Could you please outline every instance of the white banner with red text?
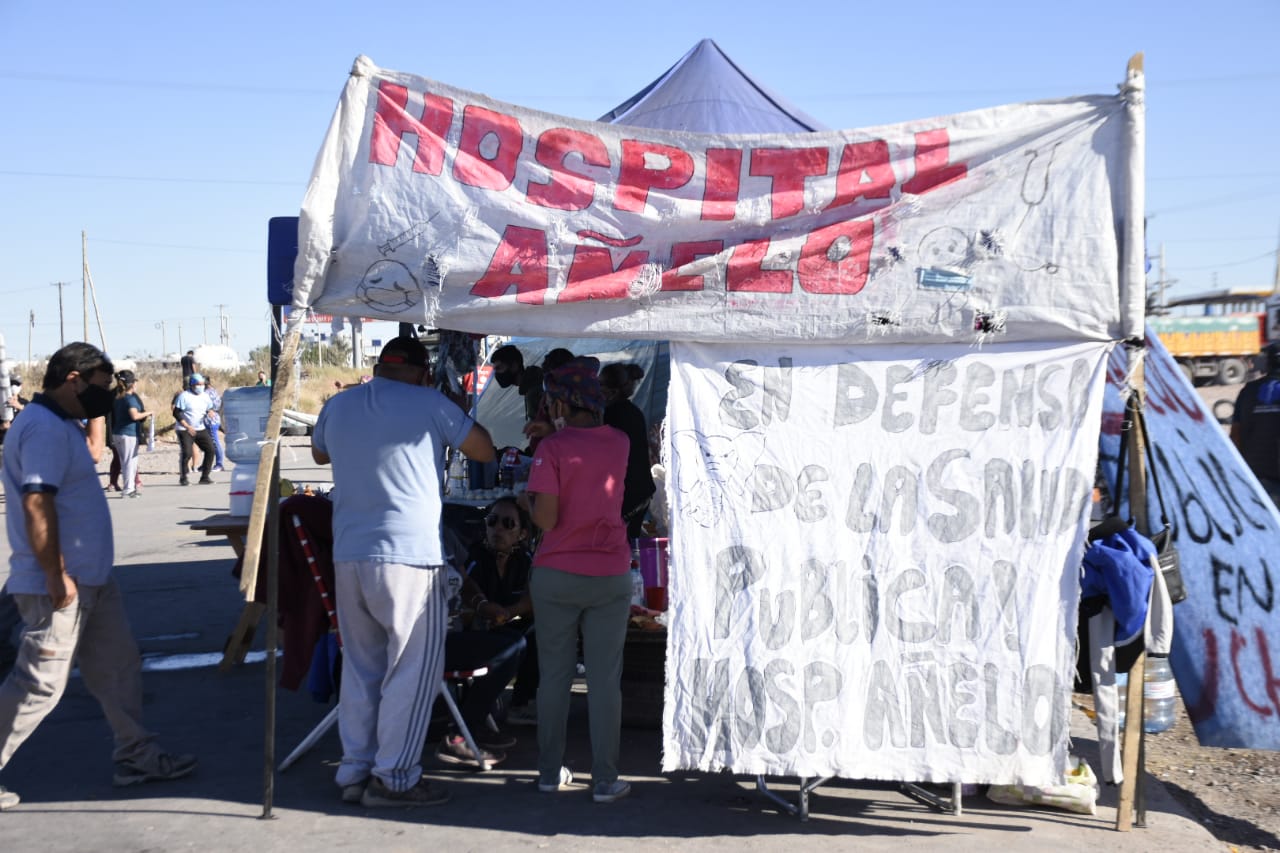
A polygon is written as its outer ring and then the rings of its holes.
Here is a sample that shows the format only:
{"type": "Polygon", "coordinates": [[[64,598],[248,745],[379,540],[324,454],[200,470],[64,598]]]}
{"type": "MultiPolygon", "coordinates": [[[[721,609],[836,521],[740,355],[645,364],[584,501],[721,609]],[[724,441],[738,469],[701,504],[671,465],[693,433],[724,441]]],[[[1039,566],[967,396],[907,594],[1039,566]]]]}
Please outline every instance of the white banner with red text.
{"type": "Polygon", "coordinates": [[[1141,327],[1141,301],[1127,297],[1120,268],[1127,257],[1117,239],[1141,182],[1141,164],[1132,152],[1134,117],[1121,96],[1090,96],[1007,106],[877,128],[789,135],[711,135],[657,131],[577,120],[517,107],[413,75],[381,69],[363,56],[355,64],[317,159],[301,212],[293,294],[295,307],[481,333],[730,341],[758,339],[858,342],[1113,340],[1141,327]]]}
{"type": "Polygon", "coordinates": [[[1091,503],[1108,344],[1084,343],[1017,347],[935,345],[911,358],[901,348],[674,344],[668,414],[668,495],[671,511],[670,617],[662,768],[911,781],[1049,784],[1066,769],[1080,569],[1091,503]]]}

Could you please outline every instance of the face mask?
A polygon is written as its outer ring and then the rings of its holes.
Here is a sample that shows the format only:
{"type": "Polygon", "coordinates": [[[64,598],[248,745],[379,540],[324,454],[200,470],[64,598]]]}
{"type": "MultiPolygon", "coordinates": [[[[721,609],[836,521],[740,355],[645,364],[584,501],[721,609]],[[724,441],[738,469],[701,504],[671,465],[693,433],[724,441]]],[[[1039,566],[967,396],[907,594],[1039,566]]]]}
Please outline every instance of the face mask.
{"type": "Polygon", "coordinates": [[[493,378],[500,388],[507,388],[514,384],[515,380],[515,376],[514,373],[506,372],[494,372],[493,378]]]}
{"type": "Polygon", "coordinates": [[[564,429],[566,425],[566,419],[563,417],[555,417],[552,422],[554,427],[557,431],[564,429]]]}
{"type": "Polygon", "coordinates": [[[204,392],[206,386],[200,385],[192,386],[192,392],[196,394],[200,394],[204,392]]]}
{"type": "Polygon", "coordinates": [[[114,396],[110,389],[95,384],[89,383],[84,391],[77,394],[77,399],[85,413],[85,417],[91,419],[104,416],[112,410],[114,400],[114,396]]]}

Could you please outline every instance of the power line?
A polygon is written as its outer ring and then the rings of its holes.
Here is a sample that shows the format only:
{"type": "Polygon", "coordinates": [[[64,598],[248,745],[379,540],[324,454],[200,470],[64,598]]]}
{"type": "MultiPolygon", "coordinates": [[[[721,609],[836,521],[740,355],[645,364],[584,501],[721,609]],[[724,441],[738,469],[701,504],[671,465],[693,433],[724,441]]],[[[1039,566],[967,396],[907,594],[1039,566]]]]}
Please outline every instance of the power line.
{"type": "MultiPolygon", "coordinates": [[[[87,85],[152,90],[220,92],[263,96],[298,95],[334,98],[339,88],[327,89],[251,86],[221,83],[148,79],[110,78],[52,74],[26,71],[0,70],[0,79],[4,79],[83,86],[87,85]]],[[[1076,83],[1064,84],[1036,83],[1034,87],[1027,86],[980,89],[955,89],[841,92],[831,93],[811,93],[802,96],[812,99],[893,98],[915,98],[949,96],[986,96],[1026,91],[1030,88],[1058,91],[1083,91],[1097,85],[1076,83]]],[[[1148,89],[1214,86],[1280,79],[1280,72],[1259,71],[1228,75],[1164,79],[1147,74],[1148,89]]],[[[598,96],[580,93],[544,93],[517,93],[506,96],[507,100],[574,99],[598,100],[598,96]]],[[[1110,89],[1116,82],[1111,81],[1104,85],[1110,89]]]]}
{"type": "Polygon", "coordinates": [[[1235,261],[1188,267],[1186,266],[1178,266],[1177,269],[1181,271],[1188,271],[1209,270],[1243,265],[1272,257],[1277,255],[1277,250],[1273,250],[1248,258],[1235,261]]]}
{"type": "Polygon", "coordinates": [[[25,81],[75,85],[88,85],[124,88],[181,91],[226,92],[240,94],[275,96],[284,95],[301,95],[335,97],[336,89],[325,90],[301,88],[250,86],[222,83],[205,83],[193,81],[172,81],[160,79],[138,79],[63,75],[22,71],[0,70],[0,79],[12,79],[25,81]]]}
{"type": "Polygon", "coordinates": [[[178,244],[157,243],[99,238],[92,238],[95,243],[141,247],[216,252],[254,254],[261,254],[265,252],[265,248],[249,249],[178,244]]]}
{"type": "Polygon", "coordinates": [[[0,170],[0,175],[23,177],[56,178],[83,180],[104,180],[134,182],[196,184],[221,184],[300,187],[305,182],[219,178],[198,178],[131,175],[116,175],[22,171],[16,170],[0,170]]]}

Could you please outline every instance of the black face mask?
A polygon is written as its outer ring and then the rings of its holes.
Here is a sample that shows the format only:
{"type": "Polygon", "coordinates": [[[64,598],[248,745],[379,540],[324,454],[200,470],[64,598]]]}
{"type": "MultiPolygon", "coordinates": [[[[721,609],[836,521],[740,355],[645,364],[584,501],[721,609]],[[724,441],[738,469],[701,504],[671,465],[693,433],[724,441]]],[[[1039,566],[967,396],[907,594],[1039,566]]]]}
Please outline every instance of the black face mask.
{"type": "Polygon", "coordinates": [[[494,381],[502,388],[507,388],[514,384],[516,380],[516,376],[514,372],[500,371],[502,372],[495,371],[493,374],[494,381]]]}
{"type": "Polygon", "coordinates": [[[84,411],[86,418],[91,419],[104,416],[111,411],[114,401],[114,395],[110,389],[90,382],[85,390],[77,394],[77,399],[84,411]]]}

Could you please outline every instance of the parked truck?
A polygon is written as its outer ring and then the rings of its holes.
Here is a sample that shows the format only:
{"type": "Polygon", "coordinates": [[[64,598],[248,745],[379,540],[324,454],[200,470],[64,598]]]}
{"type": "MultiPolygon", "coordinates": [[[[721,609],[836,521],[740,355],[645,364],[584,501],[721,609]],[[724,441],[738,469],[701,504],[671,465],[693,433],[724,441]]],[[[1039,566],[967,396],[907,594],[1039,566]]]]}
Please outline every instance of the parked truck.
{"type": "Polygon", "coordinates": [[[1244,381],[1262,347],[1273,340],[1280,340],[1280,295],[1268,290],[1222,291],[1183,298],[1170,303],[1169,309],[1194,309],[1201,313],[1193,315],[1164,314],[1148,317],[1148,324],[1193,384],[1235,385],[1244,381]]]}

